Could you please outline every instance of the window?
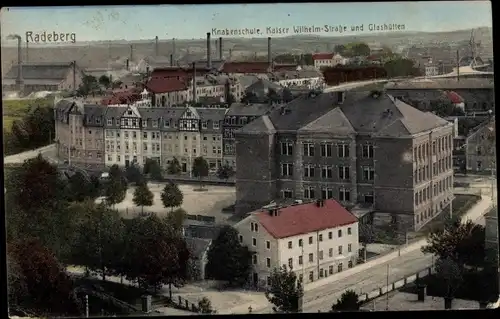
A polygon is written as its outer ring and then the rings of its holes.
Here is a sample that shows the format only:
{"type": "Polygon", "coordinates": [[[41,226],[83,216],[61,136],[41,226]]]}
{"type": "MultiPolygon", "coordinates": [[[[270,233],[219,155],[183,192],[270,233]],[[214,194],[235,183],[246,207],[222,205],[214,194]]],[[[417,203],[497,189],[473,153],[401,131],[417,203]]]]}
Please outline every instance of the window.
{"type": "Polygon", "coordinates": [[[207,121],[202,121],[202,129],[207,129],[207,121]]]}
{"type": "Polygon", "coordinates": [[[348,235],[352,235],[352,228],[350,227],[348,227],[347,231],[348,235]]]}
{"type": "Polygon", "coordinates": [[[293,155],[293,143],[289,142],[282,142],[281,145],[281,151],[282,155],[286,155],[290,156],[293,155]]]}
{"type": "Polygon", "coordinates": [[[341,255],[342,255],[343,251],[343,246],[338,246],[338,254],[341,255]]]}
{"type": "Polygon", "coordinates": [[[251,230],[253,233],[254,229],[254,225],[255,225],[252,221],[250,225],[251,225],[251,230]]]}
{"type": "Polygon", "coordinates": [[[303,282],[303,275],[301,274],[299,274],[298,280],[299,282],[303,282]]]}
{"type": "Polygon", "coordinates": [[[291,270],[293,267],[293,260],[294,259],[290,258],[288,260],[288,265],[291,270]]]}
{"type": "Polygon", "coordinates": [[[352,268],[353,266],[353,262],[352,261],[348,261],[348,268],[352,268]]]}
{"type": "Polygon", "coordinates": [[[374,168],[372,167],[364,167],[363,170],[363,176],[364,180],[371,181],[375,180],[374,179],[374,173],[375,175],[374,168]]]}
{"type": "Polygon", "coordinates": [[[270,268],[271,266],[271,260],[268,256],[268,258],[266,258],[266,264],[267,268],[270,268]]]}
{"type": "Polygon", "coordinates": [[[281,167],[282,172],[282,176],[293,176],[293,164],[282,164],[282,169],[281,167]]]}
{"type": "Polygon", "coordinates": [[[329,267],[329,275],[332,275],[333,273],[333,267],[331,264],[329,267]]]}
{"type": "Polygon", "coordinates": [[[252,256],[252,262],[255,266],[257,263],[257,255],[255,254],[253,255],[252,256]]]}
{"type": "Polygon", "coordinates": [[[292,241],[288,241],[288,249],[292,249],[292,241]]]}
{"type": "Polygon", "coordinates": [[[112,125],[112,119],[108,119],[107,121],[107,125],[112,125]]]}
{"type": "Polygon", "coordinates": [[[310,143],[304,143],[303,146],[304,152],[304,156],[308,156],[310,157],[314,156],[314,144],[310,143]]]}
{"type": "Polygon", "coordinates": [[[322,169],[322,178],[333,178],[333,172],[332,168],[328,166],[324,166],[322,169]]]}
{"type": "Polygon", "coordinates": [[[343,266],[341,262],[338,266],[338,272],[342,272],[343,268],[343,266]]]}
{"type": "Polygon", "coordinates": [[[305,187],[304,190],[304,198],[308,199],[312,199],[315,198],[315,192],[314,187],[305,187]]]}
{"type": "Polygon", "coordinates": [[[329,199],[333,198],[333,189],[329,188],[325,188],[323,189],[322,190],[322,199],[329,199]]]}
{"type": "Polygon", "coordinates": [[[319,251],[318,256],[319,259],[322,260],[323,260],[323,251],[319,251]]]}
{"type": "Polygon", "coordinates": [[[365,158],[373,158],[374,153],[373,149],[373,145],[367,144],[362,146],[362,157],[365,158]]]}
{"type": "Polygon", "coordinates": [[[257,241],[256,238],[252,238],[252,245],[255,246],[257,245],[257,241]]]}
{"type": "Polygon", "coordinates": [[[213,124],[213,129],[219,129],[219,122],[218,121],[214,121],[213,124]]]}
{"type": "Polygon", "coordinates": [[[330,144],[321,144],[321,156],[324,157],[331,157],[332,155],[332,145],[330,144]]]}
{"type": "Polygon", "coordinates": [[[239,242],[242,243],[243,241],[243,236],[241,235],[239,235],[239,242]]]}
{"type": "Polygon", "coordinates": [[[339,229],[338,232],[338,237],[341,238],[342,236],[342,229],[339,229]]]}
{"type": "Polygon", "coordinates": [[[304,166],[304,177],[314,177],[314,172],[315,170],[313,165],[309,164],[308,164],[304,166]]]}
{"type": "Polygon", "coordinates": [[[314,271],[310,271],[309,274],[309,281],[312,281],[310,282],[314,281],[314,271]]]}
{"type": "Polygon", "coordinates": [[[301,239],[299,239],[299,247],[302,247],[303,245],[303,240],[301,239]]]}
{"type": "Polygon", "coordinates": [[[283,198],[293,198],[293,192],[290,190],[285,190],[281,191],[283,192],[283,198]]]}
{"type": "Polygon", "coordinates": [[[333,248],[329,248],[329,257],[333,257],[333,248]]]}
{"type": "Polygon", "coordinates": [[[314,257],[313,253],[309,253],[309,262],[313,262],[314,258],[314,257]]]}
{"type": "Polygon", "coordinates": [[[373,193],[369,193],[364,195],[364,199],[365,203],[373,204],[374,202],[374,197],[373,193]]]}
{"type": "Polygon", "coordinates": [[[309,244],[313,244],[313,238],[311,235],[309,238],[309,244]]]}
{"type": "Polygon", "coordinates": [[[348,244],[348,252],[352,252],[352,244],[348,244]]]}
{"type": "Polygon", "coordinates": [[[342,158],[350,157],[349,156],[349,145],[345,144],[339,144],[338,147],[338,156],[342,158]]]}
{"type": "Polygon", "coordinates": [[[322,242],[323,240],[323,235],[321,234],[319,234],[319,241],[322,242]]]}
{"type": "Polygon", "coordinates": [[[349,190],[342,188],[340,189],[339,190],[339,199],[340,201],[349,202],[350,200],[350,190],[349,190]]]}
{"type": "Polygon", "coordinates": [[[257,232],[258,232],[259,227],[257,226],[259,226],[256,222],[254,225],[254,231],[257,232]]]}
{"type": "Polygon", "coordinates": [[[270,246],[270,241],[266,241],[266,248],[268,249],[272,248],[270,246]]]}
{"type": "Polygon", "coordinates": [[[347,180],[350,179],[350,171],[348,166],[340,166],[339,169],[339,179],[343,180],[347,180]]]}
{"type": "Polygon", "coordinates": [[[301,256],[299,256],[298,260],[298,264],[301,265],[303,264],[303,257],[301,256]]]}
{"type": "Polygon", "coordinates": [[[332,237],[332,232],[330,232],[332,231],[328,232],[328,239],[332,239],[333,235],[332,237]]]}

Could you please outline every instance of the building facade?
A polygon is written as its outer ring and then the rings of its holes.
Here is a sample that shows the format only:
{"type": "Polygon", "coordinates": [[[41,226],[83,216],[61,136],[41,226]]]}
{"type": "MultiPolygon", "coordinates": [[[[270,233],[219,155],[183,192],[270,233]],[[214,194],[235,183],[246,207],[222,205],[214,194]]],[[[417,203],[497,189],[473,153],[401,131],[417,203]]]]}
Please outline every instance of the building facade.
{"type": "Polygon", "coordinates": [[[478,172],[484,172],[488,171],[496,175],[495,167],[496,169],[496,156],[495,151],[496,147],[495,122],[495,116],[481,125],[474,131],[467,136],[465,144],[465,150],[467,170],[477,173],[478,172]]]}
{"type": "Polygon", "coordinates": [[[356,264],[359,255],[358,228],[358,220],[337,202],[331,199],[329,200],[298,204],[286,207],[269,207],[255,212],[234,226],[239,231],[239,239],[242,245],[246,246],[253,252],[252,259],[252,274],[250,280],[255,287],[265,287],[269,285],[272,271],[283,266],[296,272],[298,279],[305,283],[309,283],[324,278],[352,267],[356,264]]]}
{"type": "Polygon", "coordinates": [[[325,199],[334,198],[347,207],[361,204],[371,207],[373,215],[390,219],[402,229],[418,229],[446,207],[450,206],[453,195],[452,145],[453,125],[429,112],[422,112],[382,92],[333,92],[313,96],[301,97],[257,119],[235,132],[236,144],[236,210],[243,213],[257,209],[277,198],[308,199],[325,199]]]}

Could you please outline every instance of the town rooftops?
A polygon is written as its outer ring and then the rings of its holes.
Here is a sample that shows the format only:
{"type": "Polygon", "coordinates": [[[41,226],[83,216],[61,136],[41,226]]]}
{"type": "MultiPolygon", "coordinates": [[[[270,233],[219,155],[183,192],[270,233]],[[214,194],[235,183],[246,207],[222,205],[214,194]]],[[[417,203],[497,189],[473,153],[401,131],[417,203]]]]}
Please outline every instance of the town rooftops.
{"type": "MultiPolygon", "coordinates": [[[[67,62],[65,63],[47,63],[25,64],[22,65],[22,75],[23,79],[30,80],[55,80],[62,81],[67,77],[69,69],[72,65],[72,62],[67,62]]],[[[18,65],[14,64],[4,78],[7,79],[16,79],[18,75],[18,65]]]]}
{"type": "Polygon", "coordinates": [[[311,233],[327,229],[340,227],[352,224],[358,222],[357,218],[333,199],[329,199],[323,201],[300,204],[278,208],[263,209],[252,214],[267,231],[270,234],[275,238],[284,238],[311,233]],[[272,209],[276,209],[276,213],[273,213],[272,209]]]}
{"type": "Polygon", "coordinates": [[[336,55],[333,53],[315,53],[317,54],[312,54],[312,59],[315,60],[331,60],[336,55]]]}
{"type": "Polygon", "coordinates": [[[227,73],[237,73],[258,74],[264,74],[268,73],[269,69],[269,62],[226,62],[222,68],[222,72],[227,73]]]}
{"type": "Polygon", "coordinates": [[[264,103],[248,104],[236,102],[236,103],[231,104],[225,116],[260,116],[265,114],[269,112],[273,107],[268,103],[264,103]]]}
{"type": "Polygon", "coordinates": [[[146,88],[150,91],[154,93],[164,93],[180,91],[186,90],[188,87],[186,79],[168,78],[152,78],[146,83],[146,88]]]}
{"type": "Polygon", "coordinates": [[[392,90],[424,89],[443,89],[447,90],[466,89],[493,89],[494,85],[494,81],[491,79],[482,78],[484,79],[460,78],[457,82],[457,78],[434,78],[430,79],[418,79],[406,81],[388,83],[385,89],[392,90]]]}

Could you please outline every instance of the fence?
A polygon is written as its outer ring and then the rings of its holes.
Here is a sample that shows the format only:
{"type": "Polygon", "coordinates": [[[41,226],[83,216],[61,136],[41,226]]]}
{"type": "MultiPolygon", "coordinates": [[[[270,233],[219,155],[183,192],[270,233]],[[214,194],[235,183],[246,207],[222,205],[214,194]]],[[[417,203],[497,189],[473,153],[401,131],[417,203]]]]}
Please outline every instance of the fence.
{"type": "MultiPolygon", "coordinates": [[[[235,186],[235,180],[233,177],[226,180],[219,179],[217,176],[210,175],[206,177],[203,177],[201,181],[202,185],[223,186],[235,186]]],[[[200,184],[199,178],[193,177],[186,175],[163,175],[164,181],[172,181],[177,183],[188,184],[200,184]]]]}
{"type": "Polygon", "coordinates": [[[169,299],[168,302],[168,306],[172,307],[176,309],[192,312],[197,314],[202,313],[202,309],[199,308],[197,304],[190,302],[186,299],[181,297],[182,296],[178,296],[177,299],[169,299]]]}

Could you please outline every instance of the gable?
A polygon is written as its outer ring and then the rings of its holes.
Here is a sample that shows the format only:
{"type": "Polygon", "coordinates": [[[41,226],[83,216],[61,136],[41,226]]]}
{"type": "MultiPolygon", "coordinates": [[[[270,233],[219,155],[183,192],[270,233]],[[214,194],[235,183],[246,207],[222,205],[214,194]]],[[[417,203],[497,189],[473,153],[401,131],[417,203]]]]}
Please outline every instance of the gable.
{"type": "Polygon", "coordinates": [[[141,116],[138,110],[134,107],[129,105],[122,115],[122,117],[133,118],[141,118],[141,116]]]}
{"type": "Polygon", "coordinates": [[[198,113],[195,108],[191,107],[186,107],[186,109],[183,114],[182,113],[181,119],[200,119],[200,117],[198,113]]]}

